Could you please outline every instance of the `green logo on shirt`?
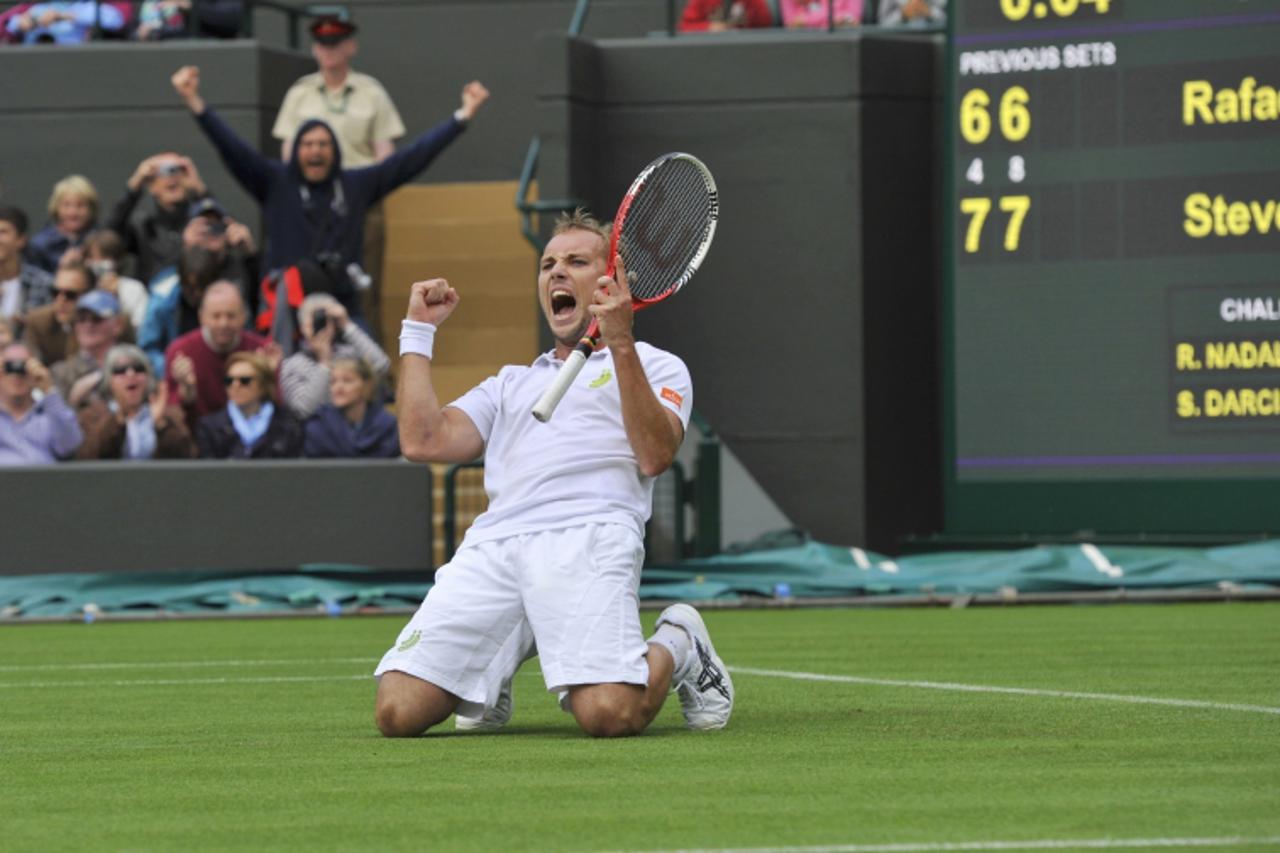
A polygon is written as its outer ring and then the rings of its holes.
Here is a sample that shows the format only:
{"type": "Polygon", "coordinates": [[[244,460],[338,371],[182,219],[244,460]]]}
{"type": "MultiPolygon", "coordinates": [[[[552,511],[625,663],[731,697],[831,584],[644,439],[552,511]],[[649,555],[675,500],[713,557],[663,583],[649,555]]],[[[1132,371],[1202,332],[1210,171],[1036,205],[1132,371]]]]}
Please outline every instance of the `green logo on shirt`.
{"type": "Polygon", "coordinates": [[[403,652],[408,650],[415,646],[419,642],[421,635],[421,631],[415,630],[402,642],[398,645],[398,651],[403,652]]]}
{"type": "Polygon", "coordinates": [[[612,378],[612,371],[606,368],[597,378],[590,383],[589,387],[594,389],[601,387],[609,383],[612,378]]]}

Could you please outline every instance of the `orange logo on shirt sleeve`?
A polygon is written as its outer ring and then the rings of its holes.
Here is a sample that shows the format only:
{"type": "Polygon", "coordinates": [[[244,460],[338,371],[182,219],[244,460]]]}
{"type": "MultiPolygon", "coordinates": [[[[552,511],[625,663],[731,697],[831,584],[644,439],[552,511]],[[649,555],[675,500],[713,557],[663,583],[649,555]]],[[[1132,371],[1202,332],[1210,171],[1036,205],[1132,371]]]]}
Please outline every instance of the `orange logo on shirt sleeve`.
{"type": "Polygon", "coordinates": [[[681,407],[683,399],[682,395],[673,389],[665,386],[661,388],[660,395],[662,398],[672,403],[677,407],[681,407]]]}

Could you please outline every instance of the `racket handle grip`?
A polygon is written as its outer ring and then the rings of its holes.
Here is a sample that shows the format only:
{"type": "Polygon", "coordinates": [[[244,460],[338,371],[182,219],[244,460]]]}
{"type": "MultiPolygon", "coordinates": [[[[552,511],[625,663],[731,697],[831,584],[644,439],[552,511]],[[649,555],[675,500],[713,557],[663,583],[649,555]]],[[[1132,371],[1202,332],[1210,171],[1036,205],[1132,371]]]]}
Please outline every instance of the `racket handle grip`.
{"type": "Polygon", "coordinates": [[[580,346],[572,352],[552,382],[532,410],[533,416],[540,422],[545,423],[549,421],[555,409],[586,363],[586,357],[580,346]]]}

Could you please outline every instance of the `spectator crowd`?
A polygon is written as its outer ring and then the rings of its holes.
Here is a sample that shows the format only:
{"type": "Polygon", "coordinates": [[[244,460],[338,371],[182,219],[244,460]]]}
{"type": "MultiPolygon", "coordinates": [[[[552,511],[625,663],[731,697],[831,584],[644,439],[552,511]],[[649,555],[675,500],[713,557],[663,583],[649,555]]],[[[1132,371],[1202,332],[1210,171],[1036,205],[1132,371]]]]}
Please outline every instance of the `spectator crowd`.
{"type": "MultiPolygon", "coordinates": [[[[72,0],[65,2],[16,3],[0,13],[0,40],[12,43],[82,43],[94,38],[146,41],[189,37],[232,38],[239,36],[252,4],[241,0],[143,0],[139,2],[72,0]]],[[[678,0],[683,4],[678,28],[683,32],[718,31],[779,26],[791,29],[822,29],[875,23],[890,26],[925,26],[945,24],[946,0],[678,0]]],[[[295,102],[307,96],[295,91],[295,102]]]]}
{"type": "Polygon", "coordinates": [[[889,26],[936,26],[945,24],[946,0],[864,0],[832,0],[685,0],[679,26],[680,32],[712,32],[781,26],[790,29],[813,29],[844,28],[873,23],[889,26]]]}
{"type": "MultiPolygon", "coordinates": [[[[259,204],[265,234],[255,235],[211,194],[194,159],[178,151],[158,151],[138,163],[109,207],[86,177],[70,174],[52,187],[43,227],[36,228],[26,211],[0,200],[0,465],[42,464],[74,459],[215,459],[399,457],[397,421],[384,406],[390,360],[364,319],[371,278],[363,267],[381,245],[380,201],[419,174],[461,134],[489,94],[477,80],[462,87],[459,109],[397,150],[405,125],[379,81],[353,71],[356,27],[344,14],[319,17],[310,28],[318,71],[297,81],[284,100],[273,130],[282,141],[281,161],[265,156],[243,139],[201,97],[199,68],[187,65],[173,75],[171,84],[234,178],[259,204]]],[[[84,40],[89,29],[108,30],[120,19],[133,21],[136,39],[190,33],[194,14],[233,4],[165,0],[138,4],[136,18],[122,15],[119,3],[102,3],[95,19],[85,17],[85,3],[18,4],[4,13],[4,32],[26,42],[84,40]]]]}

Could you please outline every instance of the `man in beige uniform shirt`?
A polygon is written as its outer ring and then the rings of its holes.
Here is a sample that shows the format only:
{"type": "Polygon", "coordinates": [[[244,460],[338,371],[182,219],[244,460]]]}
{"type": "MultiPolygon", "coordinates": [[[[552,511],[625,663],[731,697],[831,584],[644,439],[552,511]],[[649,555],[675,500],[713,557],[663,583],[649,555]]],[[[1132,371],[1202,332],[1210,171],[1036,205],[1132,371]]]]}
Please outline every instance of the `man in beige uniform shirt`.
{"type": "MultiPolygon", "coordinates": [[[[357,52],[356,25],[340,16],[326,16],[317,19],[310,28],[313,37],[312,54],[320,70],[300,78],[287,92],[273,128],[273,136],[281,140],[281,159],[287,161],[291,155],[293,138],[303,122],[313,118],[323,119],[333,130],[338,139],[344,168],[358,168],[382,161],[394,151],[394,140],[406,132],[396,107],[379,81],[372,77],[352,70],[351,61],[357,52]]],[[[372,277],[374,287],[363,292],[364,314],[370,321],[377,337],[378,308],[384,237],[384,220],[380,204],[369,209],[366,219],[363,253],[366,272],[372,277]]]]}

